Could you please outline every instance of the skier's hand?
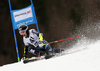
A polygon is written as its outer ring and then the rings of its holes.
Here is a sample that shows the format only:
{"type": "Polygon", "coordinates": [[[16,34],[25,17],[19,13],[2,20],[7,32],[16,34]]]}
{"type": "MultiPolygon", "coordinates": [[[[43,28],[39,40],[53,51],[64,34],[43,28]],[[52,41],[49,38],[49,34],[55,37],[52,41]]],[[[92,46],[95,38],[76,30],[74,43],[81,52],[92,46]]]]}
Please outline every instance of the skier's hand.
{"type": "Polygon", "coordinates": [[[43,45],[43,43],[41,43],[40,42],[39,47],[42,47],[43,45]]]}

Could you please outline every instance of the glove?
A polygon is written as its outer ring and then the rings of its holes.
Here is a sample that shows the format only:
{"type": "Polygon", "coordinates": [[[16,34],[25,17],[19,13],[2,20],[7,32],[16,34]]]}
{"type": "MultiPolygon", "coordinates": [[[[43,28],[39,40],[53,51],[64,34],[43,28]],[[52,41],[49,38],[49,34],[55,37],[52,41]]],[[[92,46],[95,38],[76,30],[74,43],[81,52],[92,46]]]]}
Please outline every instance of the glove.
{"type": "Polygon", "coordinates": [[[39,47],[42,47],[43,45],[43,43],[41,43],[40,42],[39,47]]]}

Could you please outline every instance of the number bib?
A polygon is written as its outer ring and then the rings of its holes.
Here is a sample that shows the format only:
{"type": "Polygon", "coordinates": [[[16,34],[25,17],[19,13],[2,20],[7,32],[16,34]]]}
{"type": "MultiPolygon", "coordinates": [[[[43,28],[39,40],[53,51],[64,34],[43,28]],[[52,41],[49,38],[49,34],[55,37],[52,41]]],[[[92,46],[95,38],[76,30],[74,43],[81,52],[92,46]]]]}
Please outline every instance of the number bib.
{"type": "Polygon", "coordinates": [[[23,37],[24,44],[27,45],[31,44],[32,45],[35,47],[37,47],[38,46],[40,41],[39,37],[35,34],[30,31],[32,30],[29,30],[29,37],[23,37]]]}

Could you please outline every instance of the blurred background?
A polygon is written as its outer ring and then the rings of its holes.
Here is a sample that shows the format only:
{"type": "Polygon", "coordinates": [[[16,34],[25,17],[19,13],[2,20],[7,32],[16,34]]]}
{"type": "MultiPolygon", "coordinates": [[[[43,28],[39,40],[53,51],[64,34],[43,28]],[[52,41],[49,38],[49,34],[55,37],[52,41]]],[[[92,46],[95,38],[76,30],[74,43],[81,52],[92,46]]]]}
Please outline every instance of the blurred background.
{"type": "MultiPolygon", "coordinates": [[[[49,42],[61,39],[77,36],[82,35],[90,40],[94,41],[99,39],[100,34],[99,29],[100,31],[100,0],[33,0],[33,2],[35,9],[37,19],[40,31],[40,32],[44,34],[44,38],[49,42]]],[[[8,0],[0,0],[0,66],[5,64],[9,64],[15,62],[17,62],[17,57],[15,43],[13,32],[12,24],[11,19],[9,7],[8,0]]],[[[30,5],[30,0],[11,0],[12,8],[13,10],[18,9],[24,8],[30,5]]],[[[70,40],[54,44],[51,45],[52,48],[71,48],[76,42],[77,44],[77,39],[72,39],[74,40],[70,40]]],[[[17,40],[19,52],[20,58],[22,57],[23,53],[23,49],[24,45],[22,40],[22,36],[19,35],[18,30],[16,30],[17,40]]],[[[29,25],[30,28],[36,28],[34,24],[33,25],[29,25]]]]}

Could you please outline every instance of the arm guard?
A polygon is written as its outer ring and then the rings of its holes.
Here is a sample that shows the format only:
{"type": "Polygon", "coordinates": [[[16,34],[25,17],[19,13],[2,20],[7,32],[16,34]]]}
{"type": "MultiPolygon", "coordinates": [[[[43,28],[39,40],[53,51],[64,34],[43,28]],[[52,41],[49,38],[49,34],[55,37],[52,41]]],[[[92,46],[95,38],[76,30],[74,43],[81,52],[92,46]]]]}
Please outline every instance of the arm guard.
{"type": "Polygon", "coordinates": [[[32,33],[36,34],[39,38],[41,42],[42,40],[43,42],[43,34],[38,32],[34,29],[32,29],[32,33]]]}
{"type": "Polygon", "coordinates": [[[39,33],[39,37],[40,41],[43,41],[43,37],[41,33],[39,33]]]}

